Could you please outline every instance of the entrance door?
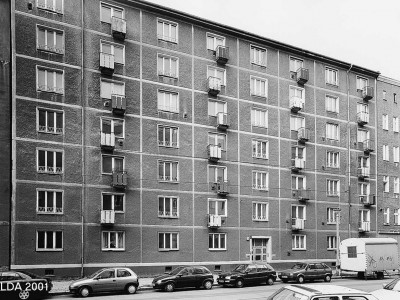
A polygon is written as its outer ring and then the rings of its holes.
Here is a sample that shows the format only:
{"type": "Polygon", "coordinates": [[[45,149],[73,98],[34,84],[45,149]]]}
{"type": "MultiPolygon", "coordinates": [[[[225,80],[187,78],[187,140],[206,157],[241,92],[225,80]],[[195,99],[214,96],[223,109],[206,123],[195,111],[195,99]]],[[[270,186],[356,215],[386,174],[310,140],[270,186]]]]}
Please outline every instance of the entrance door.
{"type": "Polygon", "coordinates": [[[267,262],[269,257],[268,250],[268,238],[253,238],[252,241],[252,261],[256,261],[267,262]]]}

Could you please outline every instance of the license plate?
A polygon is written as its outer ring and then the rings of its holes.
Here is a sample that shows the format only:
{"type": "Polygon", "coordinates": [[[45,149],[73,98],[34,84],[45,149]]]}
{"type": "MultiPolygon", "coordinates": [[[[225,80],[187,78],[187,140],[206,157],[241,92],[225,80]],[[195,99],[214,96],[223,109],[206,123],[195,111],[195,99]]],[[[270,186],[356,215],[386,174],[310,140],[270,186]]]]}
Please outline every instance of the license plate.
{"type": "Polygon", "coordinates": [[[288,276],[280,276],[283,278],[288,278],[288,276]]]}
{"type": "Polygon", "coordinates": [[[224,280],[222,279],[218,279],[218,282],[224,282],[224,280]]]}

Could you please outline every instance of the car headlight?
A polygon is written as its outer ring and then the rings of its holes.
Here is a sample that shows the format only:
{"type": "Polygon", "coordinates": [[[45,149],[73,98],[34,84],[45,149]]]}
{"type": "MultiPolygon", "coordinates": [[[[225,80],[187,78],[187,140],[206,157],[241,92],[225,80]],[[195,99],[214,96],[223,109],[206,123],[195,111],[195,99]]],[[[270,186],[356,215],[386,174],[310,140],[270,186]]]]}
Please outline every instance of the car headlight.
{"type": "Polygon", "coordinates": [[[226,276],[225,279],[230,280],[231,278],[231,276],[226,276]]]}
{"type": "Polygon", "coordinates": [[[294,273],[290,273],[290,276],[294,276],[294,273]]]}
{"type": "Polygon", "coordinates": [[[156,284],[161,284],[162,280],[157,280],[156,284]]]}

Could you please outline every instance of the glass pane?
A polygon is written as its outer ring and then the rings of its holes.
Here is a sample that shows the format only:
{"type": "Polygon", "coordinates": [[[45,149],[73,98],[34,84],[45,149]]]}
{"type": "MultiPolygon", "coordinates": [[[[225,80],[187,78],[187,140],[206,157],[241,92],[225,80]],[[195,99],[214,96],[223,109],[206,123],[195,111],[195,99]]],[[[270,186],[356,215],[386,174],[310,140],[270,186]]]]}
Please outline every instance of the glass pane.
{"type": "Polygon", "coordinates": [[[212,101],[209,101],[208,104],[208,114],[211,116],[215,116],[216,114],[216,110],[215,108],[216,102],[212,101]]]}
{"type": "Polygon", "coordinates": [[[159,233],[159,247],[160,249],[164,248],[164,235],[163,233],[159,233]]]}
{"type": "MultiPolygon", "coordinates": [[[[63,74],[59,72],[56,72],[56,87],[60,89],[64,88],[63,87],[63,74]]],[[[58,91],[61,93],[64,91],[58,91]]]]}
{"type": "Polygon", "coordinates": [[[58,168],[62,168],[62,152],[56,152],[56,167],[58,168]]]}
{"type": "Polygon", "coordinates": [[[57,112],[56,115],[56,126],[58,129],[62,129],[63,127],[63,113],[61,112],[57,112]]]}
{"type": "Polygon", "coordinates": [[[226,238],[225,240],[225,234],[221,234],[220,239],[220,248],[224,248],[226,247],[225,242],[226,238]]]}
{"type": "Polygon", "coordinates": [[[110,134],[111,132],[111,120],[109,119],[102,119],[102,131],[103,133],[107,133],[110,134]]]}
{"type": "Polygon", "coordinates": [[[45,155],[46,155],[45,151],[41,150],[38,151],[39,155],[39,166],[44,166],[46,165],[45,160],[45,155]]]}
{"type": "Polygon", "coordinates": [[[122,171],[124,170],[124,166],[123,165],[124,161],[123,158],[114,158],[114,171],[122,171]]]}
{"type": "Polygon", "coordinates": [[[116,248],[116,233],[114,232],[110,232],[109,236],[110,242],[110,248],[116,248]]]}
{"type": "Polygon", "coordinates": [[[55,5],[56,11],[62,12],[62,6],[63,0],[55,0],[55,5]]]}
{"type": "Polygon", "coordinates": [[[62,192],[56,192],[56,208],[58,209],[62,209],[62,192]]]}
{"type": "Polygon", "coordinates": [[[177,32],[176,28],[177,30],[176,26],[171,26],[171,37],[175,42],[177,38],[177,32]]]}
{"type": "Polygon", "coordinates": [[[40,208],[42,208],[46,206],[45,201],[45,191],[38,191],[38,206],[40,211],[40,208]]]}
{"type": "Polygon", "coordinates": [[[164,212],[164,198],[160,197],[159,200],[159,212],[164,212]]]}
{"type": "Polygon", "coordinates": [[[54,119],[55,113],[53,112],[48,111],[47,114],[47,118],[48,126],[52,128],[48,128],[49,131],[54,131],[54,119]]]}
{"type": "Polygon", "coordinates": [[[59,50],[63,49],[63,35],[60,33],[56,33],[56,45],[55,45],[57,49],[61,49],[59,50]]]}
{"type": "Polygon", "coordinates": [[[114,53],[115,59],[115,63],[118,63],[122,64],[124,63],[123,54],[123,49],[122,47],[118,47],[114,46],[114,53]]]}
{"type": "Polygon", "coordinates": [[[124,248],[124,234],[125,233],[121,232],[116,236],[118,236],[117,247],[120,248],[124,248]]]}
{"type": "MultiPolygon", "coordinates": [[[[39,110],[39,127],[42,126],[46,126],[46,112],[42,110],[39,110]]],[[[38,129],[41,130],[41,128],[38,129]]]]}
{"type": "Polygon", "coordinates": [[[165,233],[165,248],[170,249],[171,247],[171,234],[167,233],[166,235],[165,233]]]}
{"type": "Polygon", "coordinates": [[[48,249],[52,249],[54,247],[53,242],[53,232],[47,231],[46,234],[47,232],[46,237],[46,244],[47,242],[46,248],[48,249]]]}
{"type": "Polygon", "coordinates": [[[101,20],[104,22],[111,23],[111,8],[102,6],[101,9],[101,20]]]}
{"type": "Polygon", "coordinates": [[[176,249],[178,248],[177,241],[177,236],[179,235],[175,234],[172,234],[172,249],[176,249]]]}
{"type": "Polygon", "coordinates": [[[178,132],[178,130],[176,129],[172,129],[172,141],[173,145],[177,146],[178,132]]]}
{"type": "Polygon", "coordinates": [[[172,166],[172,176],[173,180],[177,180],[177,165],[175,162],[172,166]]]}
{"type": "Polygon", "coordinates": [[[112,195],[107,194],[103,194],[103,202],[102,209],[105,210],[112,210],[112,195]]]}
{"type": "Polygon", "coordinates": [[[102,43],[101,46],[102,46],[101,49],[102,47],[102,52],[106,54],[112,54],[112,48],[110,44],[102,43]]]}
{"type": "Polygon", "coordinates": [[[170,198],[166,198],[165,205],[165,209],[166,213],[167,213],[169,214],[171,210],[171,207],[170,198]]]}
{"type": "Polygon", "coordinates": [[[215,201],[209,201],[209,214],[215,214],[216,212],[216,205],[215,201]]]}
{"type": "Polygon", "coordinates": [[[219,248],[219,236],[220,235],[216,234],[214,236],[214,248],[219,248]]]}
{"type": "Polygon", "coordinates": [[[40,29],[38,31],[38,45],[41,46],[46,45],[45,36],[45,30],[41,29],[40,29]]]}
{"type": "Polygon", "coordinates": [[[164,165],[161,161],[159,164],[159,175],[160,179],[163,179],[164,175],[164,165]]]}
{"type": "Polygon", "coordinates": [[[211,234],[209,234],[209,248],[213,248],[213,235],[211,234]]]}
{"type": "Polygon", "coordinates": [[[54,47],[55,43],[54,32],[52,31],[47,31],[47,43],[48,47],[54,47]]]}
{"type": "Polygon", "coordinates": [[[114,210],[117,211],[123,211],[123,197],[124,199],[123,195],[114,195],[114,210]]]}
{"type": "Polygon", "coordinates": [[[221,215],[225,215],[225,201],[218,201],[218,214],[221,215]]]}
{"type": "Polygon", "coordinates": [[[62,247],[62,232],[56,232],[56,242],[55,246],[57,249],[61,249],[62,247]]]}
{"type": "Polygon", "coordinates": [[[38,238],[37,236],[38,240],[37,242],[38,244],[38,248],[43,249],[45,246],[45,242],[44,244],[45,238],[45,232],[41,231],[38,232],[38,238]]]}
{"type": "Polygon", "coordinates": [[[44,70],[40,70],[39,68],[38,73],[38,82],[39,88],[41,88],[46,85],[45,77],[46,75],[44,70]]]}
{"type": "Polygon", "coordinates": [[[122,120],[114,120],[114,132],[116,137],[123,137],[123,127],[124,121],[122,120]]]}
{"type": "Polygon", "coordinates": [[[101,97],[104,98],[111,99],[111,84],[110,82],[102,81],[101,84],[101,97]]]}
{"type": "Polygon", "coordinates": [[[50,210],[51,212],[54,206],[54,192],[52,191],[48,191],[47,194],[47,207],[51,209],[50,210]]]}
{"type": "Polygon", "coordinates": [[[117,17],[122,19],[123,17],[123,10],[117,9],[114,8],[113,11],[113,16],[117,17]]]}
{"type": "Polygon", "coordinates": [[[47,75],[47,79],[46,83],[48,88],[51,89],[53,86],[54,88],[55,80],[55,72],[51,71],[46,71],[47,75]]]}
{"type": "Polygon", "coordinates": [[[102,247],[104,248],[108,248],[109,242],[108,236],[108,232],[103,232],[103,240],[102,247]]]}
{"type": "Polygon", "coordinates": [[[105,173],[112,173],[112,157],[108,156],[103,156],[103,160],[102,164],[103,168],[102,172],[105,173]]]}
{"type": "Polygon", "coordinates": [[[54,167],[54,152],[47,152],[47,166],[50,167],[54,167]]]}

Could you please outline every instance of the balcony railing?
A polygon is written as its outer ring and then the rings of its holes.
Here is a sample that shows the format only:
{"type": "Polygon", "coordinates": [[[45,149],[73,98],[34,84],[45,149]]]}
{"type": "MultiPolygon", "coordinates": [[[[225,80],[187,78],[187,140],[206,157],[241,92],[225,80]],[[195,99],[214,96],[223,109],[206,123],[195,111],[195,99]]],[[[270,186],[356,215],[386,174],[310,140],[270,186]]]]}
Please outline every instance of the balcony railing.
{"type": "Polygon", "coordinates": [[[374,144],[373,140],[368,139],[368,140],[363,141],[363,149],[364,153],[369,154],[369,153],[374,151],[374,144]]]}
{"type": "Polygon", "coordinates": [[[365,126],[363,125],[368,124],[369,120],[369,113],[367,112],[361,112],[357,113],[357,123],[361,126],[365,126]]]}
{"type": "Polygon", "coordinates": [[[112,94],[111,99],[112,105],[112,109],[114,113],[120,115],[124,115],[126,110],[126,98],[124,95],[112,94]]]}
{"type": "Polygon", "coordinates": [[[228,181],[220,181],[216,182],[210,182],[210,190],[215,192],[219,195],[223,195],[222,196],[229,194],[228,185],[228,181]]]}
{"type": "Polygon", "coordinates": [[[220,215],[216,215],[210,214],[208,216],[208,227],[213,228],[217,228],[221,227],[222,223],[222,219],[220,215]]]}
{"type": "Polygon", "coordinates": [[[63,87],[59,87],[46,85],[38,85],[37,90],[42,92],[46,92],[60,94],[64,94],[64,89],[63,87]]]}
{"type": "Polygon", "coordinates": [[[304,228],[305,220],[303,219],[296,218],[292,218],[292,230],[303,230],[304,228]]]}
{"type": "Polygon", "coordinates": [[[303,84],[307,82],[309,79],[309,70],[306,68],[299,68],[296,73],[296,79],[299,84],[303,84]]]}
{"type": "Polygon", "coordinates": [[[225,64],[228,62],[229,58],[229,47],[227,47],[219,45],[216,49],[216,59],[217,63],[221,64],[225,64]]]}
{"type": "Polygon", "coordinates": [[[310,199],[310,190],[308,189],[294,189],[293,188],[292,193],[293,198],[294,198],[300,201],[306,201],[310,199]]]}
{"type": "Polygon", "coordinates": [[[359,224],[359,232],[370,232],[370,222],[368,221],[360,221],[359,224]]]}
{"type": "Polygon", "coordinates": [[[374,205],[375,203],[375,195],[359,195],[360,203],[366,206],[374,205]]]}
{"type": "Polygon", "coordinates": [[[305,168],[305,162],[304,158],[300,158],[296,157],[297,158],[292,159],[292,165],[291,169],[295,172],[301,171],[300,170],[305,168]]]}
{"type": "Polygon", "coordinates": [[[126,31],[126,20],[115,16],[113,16],[111,22],[111,28],[113,37],[120,40],[124,40],[125,39],[126,31]]]}
{"type": "Polygon", "coordinates": [[[114,71],[114,55],[106,53],[100,52],[100,69],[103,74],[108,75],[112,75],[114,71]]]}
{"type": "Polygon", "coordinates": [[[127,184],[128,176],[126,171],[114,171],[112,174],[112,186],[118,188],[126,188],[127,184]]]}
{"type": "Polygon", "coordinates": [[[220,78],[210,76],[209,78],[208,76],[208,92],[209,94],[214,96],[218,95],[221,91],[221,89],[222,83],[220,78]]]}
{"type": "Polygon", "coordinates": [[[217,162],[220,158],[221,160],[222,154],[222,150],[221,146],[217,145],[213,145],[211,144],[207,146],[208,158],[210,161],[217,162]]]}
{"type": "Polygon", "coordinates": [[[308,141],[309,141],[310,137],[310,130],[306,128],[302,127],[298,129],[298,141],[302,143],[304,143],[308,141]]]}
{"type": "Polygon", "coordinates": [[[113,150],[115,147],[115,134],[113,133],[107,133],[101,132],[101,148],[104,150],[113,150]]]}
{"type": "Polygon", "coordinates": [[[114,224],[115,222],[115,211],[113,210],[102,210],[101,213],[101,224],[114,224]]]}
{"type": "Polygon", "coordinates": [[[303,109],[303,99],[299,97],[293,96],[290,100],[290,107],[291,111],[296,113],[302,109],[303,109]]]}
{"type": "Polygon", "coordinates": [[[360,180],[361,179],[365,179],[369,177],[370,175],[370,168],[368,167],[359,167],[357,170],[357,174],[360,180]]]}
{"type": "Polygon", "coordinates": [[[38,171],[39,173],[56,174],[62,174],[63,170],[62,167],[43,166],[38,166],[38,171]]]}
{"type": "Polygon", "coordinates": [[[50,46],[45,44],[39,44],[38,47],[39,50],[50,52],[58,54],[64,54],[64,50],[63,48],[59,48],[54,46],[50,46]]]}
{"type": "Polygon", "coordinates": [[[227,113],[222,112],[218,112],[216,115],[217,121],[217,128],[221,130],[226,130],[229,126],[228,121],[228,117],[227,113]]]}
{"type": "Polygon", "coordinates": [[[365,100],[369,100],[373,98],[374,94],[374,88],[369,86],[365,86],[362,90],[362,98],[365,100]]]}

